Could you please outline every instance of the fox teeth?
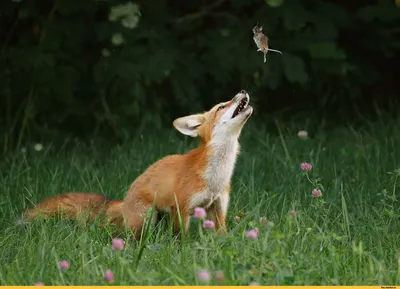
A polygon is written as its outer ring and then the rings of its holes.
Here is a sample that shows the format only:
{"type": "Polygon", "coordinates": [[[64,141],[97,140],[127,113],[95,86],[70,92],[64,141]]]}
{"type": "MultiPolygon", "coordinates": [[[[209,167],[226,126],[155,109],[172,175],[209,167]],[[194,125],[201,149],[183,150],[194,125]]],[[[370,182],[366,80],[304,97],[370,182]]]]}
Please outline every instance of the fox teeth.
{"type": "Polygon", "coordinates": [[[244,110],[244,109],[247,105],[248,102],[247,99],[243,99],[239,104],[236,111],[234,113],[232,117],[234,117],[244,110]]]}

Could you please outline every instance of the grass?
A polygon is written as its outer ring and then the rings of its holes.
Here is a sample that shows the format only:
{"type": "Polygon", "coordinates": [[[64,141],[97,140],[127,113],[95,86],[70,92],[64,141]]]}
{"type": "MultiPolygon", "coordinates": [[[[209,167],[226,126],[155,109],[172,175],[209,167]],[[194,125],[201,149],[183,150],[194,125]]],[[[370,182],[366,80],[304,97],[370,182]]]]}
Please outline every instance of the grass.
{"type": "MultiPolygon", "coordinates": [[[[195,273],[203,269],[213,273],[221,269],[225,276],[224,285],[247,285],[253,282],[266,285],[400,285],[400,212],[398,187],[400,172],[400,120],[383,123],[365,123],[364,129],[340,128],[328,132],[317,128],[310,133],[311,137],[305,140],[298,138],[296,124],[289,127],[279,126],[281,134],[268,133],[266,128],[257,128],[251,120],[245,128],[241,140],[242,150],[232,182],[231,200],[228,215],[229,236],[219,237],[201,228],[199,223],[193,221],[189,238],[177,239],[172,236],[167,223],[163,221],[151,229],[149,238],[140,243],[133,240],[128,231],[119,235],[126,240],[125,250],[113,252],[110,246],[112,237],[111,228],[102,230],[94,225],[64,221],[40,221],[27,225],[16,225],[15,221],[23,210],[47,196],[66,191],[90,191],[103,193],[114,199],[121,199],[134,179],[150,164],[166,154],[183,152],[196,144],[173,131],[163,134],[147,135],[108,150],[95,143],[88,147],[71,142],[72,149],[63,148],[57,151],[44,143],[44,149],[38,152],[29,147],[26,154],[18,152],[9,156],[1,163],[0,186],[0,285],[30,285],[40,280],[49,285],[104,285],[103,275],[106,268],[115,272],[115,285],[190,285],[201,284],[195,273]],[[312,163],[313,169],[307,176],[298,168],[303,160],[312,163]],[[260,232],[257,240],[246,239],[246,231],[258,227],[260,232]],[[56,265],[65,258],[72,265],[68,271],[60,271],[56,265]],[[323,196],[318,199],[312,198],[313,182],[320,186],[323,196]],[[238,223],[232,219],[240,212],[247,212],[238,223]],[[265,216],[271,223],[259,223],[260,216],[265,216]],[[296,210],[297,216],[288,215],[290,210],[296,210]]],[[[214,277],[209,284],[217,284],[214,277]]]]}

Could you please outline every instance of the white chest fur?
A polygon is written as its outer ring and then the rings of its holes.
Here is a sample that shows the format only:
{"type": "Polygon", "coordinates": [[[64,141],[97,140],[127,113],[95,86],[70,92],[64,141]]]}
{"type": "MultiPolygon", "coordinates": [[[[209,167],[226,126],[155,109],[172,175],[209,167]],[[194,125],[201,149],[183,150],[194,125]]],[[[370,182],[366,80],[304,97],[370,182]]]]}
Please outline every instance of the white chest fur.
{"type": "Polygon", "coordinates": [[[217,139],[209,144],[210,148],[208,159],[208,165],[205,171],[205,178],[207,185],[207,190],[214,193],[224,192],[226,190],[226,186],[229,184],[233,173],[236,160],[239,149],[239,144],[236,138],[220,141],[217,139]]]}
{"type": "Polygon", "coordinates": [[[190,208],[193,209],[198,206],[207,208],[213,204],[217,200],[226,200],[226,192],[227,186],[230,182],[234,169],[236,160],[239,150],[239,145],[237,138],[227,139],[220,141],[217,139],[209,144],[210,151],[208,157],[208,164],[205,171],[204,178],[206,182],[206,186],[204,190],[193,195],[190,204],[190,208]]]}

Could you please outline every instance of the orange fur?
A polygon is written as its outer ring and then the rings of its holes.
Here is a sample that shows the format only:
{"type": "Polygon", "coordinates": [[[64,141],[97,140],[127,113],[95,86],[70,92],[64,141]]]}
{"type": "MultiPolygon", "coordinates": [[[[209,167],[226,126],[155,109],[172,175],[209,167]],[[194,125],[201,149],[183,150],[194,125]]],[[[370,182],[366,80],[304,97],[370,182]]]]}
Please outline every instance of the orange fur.
{"type": "Polygon", "coordinates": [[[109,201],[102,195],[94,193],[66,193],[47,198],[42,201],[32,209],[26,210],[23,215],[24,220],[29,221],[36,219],[40,216],[44,219],[52,218],[58,216],[67,219],[87,218],[92,222],[101,215],[107,216],[110,222],[118,225],[123,223],[123,219],[121,213],[121,209],[122,201],[109,201]]]}
{"type": "Polygon", "coordinates": [[[122,226],[126,224],[130,227],[136,238],[140,238],[141,232],[144,222],[144,216],[152,207],[154,201],[156,212],[169,211],[171,216],[175,231],[179,231],[179,223],[178,212],[180,213],[185,234],[188,230],[190,216],[196,206],[206,208],[207,218],[216,222],[217,230],[222,232],[226,230],[225,222],[230,190],[230,181],[237,155],[239,151],[238,139],[242,128],[252,113],[252,107],[248,106],[249,96],[245,91],[241,91],[232,100],[217,105],[207,112],[176,119],[173,124],[176,129],[182,133],[191,136],[200,138],[200,143],[198,147],[182,155],[172,155],[164,157],[152,165],[131,184],[124,201],[107,201],[102,195],[87,193],[71,193],[54,196],[43,201],[34,208],[25,212],[26,219],[31,220],[42,214],[45,218],[53,216],[61,210],[62,217],[74,218],[83,213],[89,213],[91,222],[98,216],[104,213],[109,222],[122,226]],[[233,117],[234,111],[240,108],[240,112],[233,117]]]}

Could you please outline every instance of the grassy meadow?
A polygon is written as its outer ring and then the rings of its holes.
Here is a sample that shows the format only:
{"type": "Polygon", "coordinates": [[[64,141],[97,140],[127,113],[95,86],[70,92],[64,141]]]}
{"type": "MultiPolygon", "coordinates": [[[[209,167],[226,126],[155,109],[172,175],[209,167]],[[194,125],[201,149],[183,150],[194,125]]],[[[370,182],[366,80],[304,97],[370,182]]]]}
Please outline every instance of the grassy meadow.
{"type": "Polygon", "coordinates": [[[68,191],[86,191],[102,193],[113,199],[122,199],[131,182],[149,165],[161,157],[173,153],[181,153],[195,146],[197,142],[180,135],[171,128],[168,132],[142,135],[108,150],[94,140],[89,146],[73,141],[66,142],[65,146],[57,149],[45,142],[42,149],[27,144],[26,150],[7,155],[0,165],[0,285],[31,285],[41,281],[47,285],[107,285],[104,275],[107,268],[114,273],[114,285],[194,285],[198,284],[243,285],[255,284],[268,285],[400,285],[400,192],[400,120],[365,122],[362,128],[343,127],[327,131],[317,126],[309,128],[309,137],[304,139],[297,136],[298,130],[303,129],[294,123],[288,126],[280,124],[278,129],[269,130],[250,119],[242,132],[241,149],[232,183],[231,199],[227,218],[229,233],[223,238],[201,227],[201,222],[193,219],[189,237],[184,238],[172,236],[168,222],[163,220],[149,229],[147,238],[140,242],[134,241],[127,230],[116,236],[112,228],[100,229],[95,225],[61,220],[18,225],[16,221],[23,209],[31,206],[46,196],[68,191]],[[111,243],[113,237],[125,239],[125,249],[112,251],[111,243]],[[312,163],[313,169],[305,173],[299,168],[302,162],[312,163]],[[67,260],[70,265],[68,271],[58,268],[60,260],[67,260]],[[247,231],[258,228],[257,239],[248,238],[247,231]],[[311,191],[316,188],[321,190],[322,197],[314,198],[311,191]],[[210,272],[210,280],[201,280],[209,277],[202,270],[210,272]]]}

